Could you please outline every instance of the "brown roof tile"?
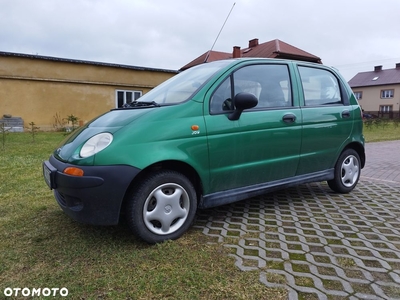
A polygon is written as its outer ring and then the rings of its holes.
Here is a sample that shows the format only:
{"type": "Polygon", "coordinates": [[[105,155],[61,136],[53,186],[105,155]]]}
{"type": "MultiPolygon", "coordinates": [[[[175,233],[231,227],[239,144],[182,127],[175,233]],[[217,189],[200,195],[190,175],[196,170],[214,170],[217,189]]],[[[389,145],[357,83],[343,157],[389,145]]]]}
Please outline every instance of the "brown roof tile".
{"type": "Polygon", "coordinates": [[[304,60],[316,62],[320,62],[322,60],[316,56],[298,48],[279,40],[280,39],[276,39],[271,41],[260,44],[254,47],[248,48],[242,50],[242,57],[256,57],[279,58],[290,58],[294,59],[296,58],[304,60]]]}
{"type": "Polygon", "coordinates": [[[213,51],[207,51],[192,61],[181,68],[180,70],[184,70],[194,66],[197,65],[207,62],[232,58],[232,54],[227,53],[223,52],[213,51]]]}
{"type": "MultiPolygon", "coordinates": [[[[267,42],[260,44],[258,43],[258,39],[254,39],[249,41],[249,47],[241,50],[240,51],[242,57],[250,57],[273,58],[278,58],[300,60],[312,62],[321,63],[321,59],[318,57],[305,51],[286,43],[277,39],[267,42]]],[[[206,62],[206,58],[208,53],[210,54],[207,59],[207,62],[224,59],[232,58],[232,53],[221,52],[213,51],[208,51],[194,60],[182,67],[180,70],[184,70],[196,65],[206,62]]]]}

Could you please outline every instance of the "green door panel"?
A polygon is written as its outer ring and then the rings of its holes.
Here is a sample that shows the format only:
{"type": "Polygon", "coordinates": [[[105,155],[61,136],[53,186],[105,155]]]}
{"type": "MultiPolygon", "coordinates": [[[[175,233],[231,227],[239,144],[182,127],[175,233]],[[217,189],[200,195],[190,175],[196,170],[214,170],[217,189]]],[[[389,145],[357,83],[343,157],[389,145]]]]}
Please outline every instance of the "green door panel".
{"type": "Polygon", "coordinates": [[[210,188],[209,193],[281,179],[294,176],[297,169],[301,140],[301,124],[295,123],[287,124],[282,121],[284,115],[290,113],[296,115],[301,113],[299,109],[285,109],[281,110],[257,111],[244,112],[238,121],[230,121],[226,115],[210,115],[206,116],[210,163],[210,188]]]}
{"type": "Polygon", "coordinates": [[[348,140],[352,131],[353,117],[354,112],[352,106],[346,106],[341,105],[337,106],[302,108],[303,122],[303,132],[301,152],[301,156],[297,175],[325,170],[333,167],[342,145],[348,140]],[[349,116],[346,115],[348,111],[349,116]]]}
{"type": "Polygon", "coordinates": [[[354,119],[354,107],[348,104],[348,97],[341,81],[331,70],[307,66],[298,66],[300,82],[299,83],[302,90],[301,101],[303,121],[303,131],[300,162],[297,174],[298,175],[321,171],[333,168],[343,146],[349,139],[352,132],[354,119]]]}

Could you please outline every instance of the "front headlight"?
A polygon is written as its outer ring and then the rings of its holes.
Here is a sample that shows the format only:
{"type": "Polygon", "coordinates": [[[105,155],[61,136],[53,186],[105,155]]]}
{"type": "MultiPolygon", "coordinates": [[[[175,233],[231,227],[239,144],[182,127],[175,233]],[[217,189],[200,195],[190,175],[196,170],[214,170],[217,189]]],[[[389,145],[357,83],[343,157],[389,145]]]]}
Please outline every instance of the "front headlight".
{"type": "Polygon", "coordinates": [[[87,140],[83,146],[80,151],[80,157],[85,158],[93,155],[99,152],[104,149],[111,144],[111,143],[113,139],[113,135],[109,133],[101,133],[92,137],[88,140],[87,140]]]}

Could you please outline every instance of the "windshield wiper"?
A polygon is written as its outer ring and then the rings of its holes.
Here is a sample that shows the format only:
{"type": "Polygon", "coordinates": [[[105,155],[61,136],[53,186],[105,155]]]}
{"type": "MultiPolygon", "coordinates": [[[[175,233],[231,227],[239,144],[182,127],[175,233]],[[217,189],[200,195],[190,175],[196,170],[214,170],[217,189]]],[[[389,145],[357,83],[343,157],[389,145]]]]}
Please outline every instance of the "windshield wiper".
{"type": "Polygon", "coordinates": [[[159,104],[154,101],[149,102],[141,101],[132,101],[132,102],[124,104],[122,107],[123,108],[129,108],[146,107],[160,107],[160,104],[159,104]]]}

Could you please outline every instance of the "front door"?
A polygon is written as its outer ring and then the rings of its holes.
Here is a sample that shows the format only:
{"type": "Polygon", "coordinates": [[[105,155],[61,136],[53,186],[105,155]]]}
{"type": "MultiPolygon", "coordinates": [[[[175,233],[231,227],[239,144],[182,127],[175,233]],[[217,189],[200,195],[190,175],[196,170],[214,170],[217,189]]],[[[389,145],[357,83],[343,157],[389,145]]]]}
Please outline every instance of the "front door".
{"type": "Polygon", "coordinates": [[[240,68],[228,76],[210,96],[209,105],[205,105],[205,120],[207,129],[210,164],[210,182],[209,189],[205,194],[258,184],[282,179],[295,176],[298,164],[301,142],[301,110],[293,106],[292,92],[288,68],[287,64],[258,64],[240,68]],[[239,92],[253,93],[259,100],[258,105],[254,108],[243,112],[238,120],[232,121],[227,118],[232,111],[232,98],[239,92]]]}

